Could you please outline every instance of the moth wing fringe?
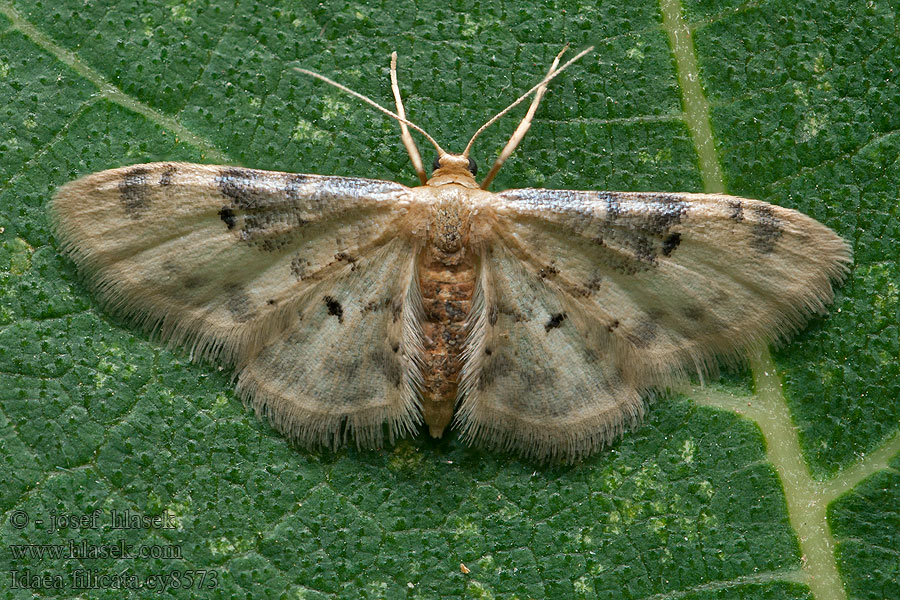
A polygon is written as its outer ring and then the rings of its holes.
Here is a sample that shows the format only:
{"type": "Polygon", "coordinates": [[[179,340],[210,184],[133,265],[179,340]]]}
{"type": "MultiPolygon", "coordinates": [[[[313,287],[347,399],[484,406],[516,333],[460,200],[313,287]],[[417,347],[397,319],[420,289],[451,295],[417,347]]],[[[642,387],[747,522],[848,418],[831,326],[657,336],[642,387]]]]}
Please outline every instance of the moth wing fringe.
{"type": "Polygon", "coordinates": [[[612,414],[600,413],[575,423],[551,424],[544,422],[525,422],[500,412],[484,409],[484,405],[473,402],[463,403],[456,416],[460,437],[467,443],[487,449],[507,452],[541,463],[558,462],[572,464],[604,448],[641,423],[645,413],[646,402],[638,392],[634,397],[610,410],[612,414]]]}
{"type": "Polygon", "coordinates": [[[421,249],[417,248],[412,252],[412,258],[409,268],[409,282],[406,288],[405,299],[401,315],[402,323],[402,348],[408,361],[408,367],[405,373],[405,377],[407,400],[421,413],[421,404],[420,391],[424,385],[423,369],[425,352],[422,325],[425,317],[424,304],[417,271],[418,255],[421,249]]]}
{"type": "Polygon", "coordinates": [[[418,406],[411,403],[401,403],[399,407],[379,406],[347,414],[338,414],[313,411],[299,407],[280,394],[266,390],[264,385],[257,381],[249,383],[239,378],[237,391],[244,404],[253,408],[256,415],[265,420],[294,443],[307,448],[323,448],[335,451],[354,440],[356,448],[380,448],[386,443],[393,444],[395,440],[415,433],[421,420],[418,406]]]}
{"type": "MultiPolygon", "coordinates": [[[[475,286],[469,312],[465,324],[465,341],[461,357],[462,367],[459,377],[459,383],[457,397],[457,409],[454,419],[454,423],[461,423],[460,409],[465,406],[465,399],[477,388],[480,378],[487,336],[489,315],[487,310],[488,302],[486,296],[490,284],[487,275],[487,269],[478,267],[479,281],[475,286]]],[[[484,256],[482,251],[478,256],[484,256]]]]}

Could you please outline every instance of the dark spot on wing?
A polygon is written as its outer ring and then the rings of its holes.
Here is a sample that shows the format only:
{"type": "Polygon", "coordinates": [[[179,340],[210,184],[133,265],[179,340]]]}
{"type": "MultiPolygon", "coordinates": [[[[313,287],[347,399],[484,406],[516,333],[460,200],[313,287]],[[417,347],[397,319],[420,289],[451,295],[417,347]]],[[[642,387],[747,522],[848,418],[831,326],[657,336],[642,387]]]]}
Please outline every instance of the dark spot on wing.
{"type": "Polygon", "coordinates": [[[499,352],[491,355],[491,357],[484,362],[477,387],[480,390],[484,390],[493,384],[498,376],[504,376],[511,372],[514,364],[506,357],[505,352],[499,352]]]}
{"type": "Polygon", "coordinates": [[[391,305],[391,299],[387,297],[380,301],[374,300],[369,301],[366,305],[362,310],[364,313],[375,312],[380,310],[385,309],[391,305]]]}
{"type": "Polygon", "coordinates": [[[237,219],[235,212],[230,208],[224,205],[217,214],[220,218],[226,225],[229,230],[232,230],[235,226],[237,219]]]}
{"type": "Polygon", "coordinates": [[[401,366],[399,362],[393,355],[387,352],[380,346],[370,354],[370,359],[374,365],[384,373],[385,377],[390,384],[395,387],[400,387],[403,375],[401,366]]]}
{"type": "Polygon", "coordinates": [[[681,242],[681,233],[675,232],[668,235],[663,241],[661,250],[663,255],[668,257],[679,246],[681,242]]]}
{"type": "MultiPolygon", "coordinates": [[[[249,214],[244,216],[244,225],[241,231],[241,239],[266,252],[277,252],[292,243],[297,234],[286,233],[279,231],[283,223],[278,215],[253,215],[249,214]]],[[[298,226],[306,223],[301,219],[294,219],[294,224],[298,226]]]]}
{"type": "Polygon", "coordinates": [[[783,233],[783,224],[781,220],[775,216],[774,209],[770,206],[762,204],[763,205],[752,205],[750,210],[753,214],[753,223],[751,227],[751,232],[752,238],[750,243],[752,248],[760,253],[766,254],[772,252],[777,242],[781,237],[783,233]]]}
{"type": "Polygon", "coordinates": [[[567,318],[567,314],[563,312],[561,313],[557,313],[551,316],[551,317],[545,325],[545,331],[548,332],[553,329],[560,327],[562,322],[567,318]]]}
{"type": "Polygon", "coordinates": [[[738,200],[728,200],[729,211],[729,218],[734,221],[738,223],[744,221],[744,214],[743,205],[742,201],[738,200]]]}
{"type": "Polygon", "coordinates": [[[280,174],[259,172],[247,169],[230,167],[221,169],[215,180],[220,192],[231,202],[218,213],[230,230],[240,225],[239,240],[264,252],[276,252],[295,242],[299,236],[297,229],[308,223],[308,211],[303,211],[297,189],[301,182],[306,181],[310,176],[300,175],[285,176],[280,174]]]}
{"type": "Polygon", "coordinates": [[[203,285],[207,282],[207,278],[201,275],[189,275],[184,277],[182,286],[183,285],[184,289],[189,290],[197,288],[203,285]]]}
{"type": "Polygon", "coordinates": [[[243,323],[253,319],[256,315],[256,311],[253,310],[251,300],[242,287],[238,285],[231,285],[226,288],[225,292],[227,296],[225,307],[229,311],[236,322],[243,323]]]}
{"type": "Polygon", "coordinates": [[[399,350],[399,343],[395,342],[391,345],[392,352],[397,353],[399,350]]]}
{"type": "Polygon", "coordinates": [[[485,347],[484,350],[485,354],[488,356],[492,355],[493,350],[489,347],[485,347]]]}
{"type": "Polygon", "coordinates": [[[396,300],[391,302],[392,321],[396,323],[400,318],[403,306],[402,300],[396,300]]]}
{"type": "Polygon", "coordinates": [[[539,271],[539,276],[543,279],[553,277],[559,273],[559,269],[552,264],[542,267],[539,271]]]}
{"type": "Polygon", "coordinates": [[[488,310],[488,323],[492,326],[496,325],[498,319],[499,311],[497,304],[492,304],[488,310]]]}
{"type": "Polygon", "coordinates": [[[698,321],[702,319],[705,315],[705,311],[700,307],[695,305],[690,305],[692,306],[687,306],[681,309],[682,314],[687,318],[692,321],[698,321]]]}
{"type": "Polygon", "coordinates": [[[642,193],[619,195],[608,193],[599,193],[599,199],[606,203],[606,215],[598,231],[587,237],[609,251],[603,253],[602,264],[620,273],[630,275],[653,268],[657,265],[657,259],[660,254],[668,256],[677,248],[681,240],[680,234],[670,232],[671,228],[680,222],[689,210],[689,205],[681,196],[666,194],[648,194],[642,193]]]}
{"type": "Polygon", "coordinates": [[[569,293],[585,297],[588,297],[592,295],[602,287],[604,279],[601,271],[595,271],[585,282],[582,286],[575,286],[573,291],[569,293]]]}
{"type": "Polygon", "coordinates": [[[168,164],[164,169],[160,177],[159,181],[159,185],[163,187],[171,185],[173,177],[177,173],[177,169],[174,165],[168,164]]]}
{"type": "Polygon", "coordinates": [[[505,305],[497,305],[499,314],[503,314],[512,317],[513,321],[517,323],[524,321],[530,320],[530,315],[526,315],[521,312],[514,307],[512,307],[505,305]]]}
{"type": "Polygon", "coordinates": [[[339,323],[343,323],[343,309],[341,305],[334,297],[330,296],[325,296],[323,299],[328,311],[329,315],[337,317],[339,323]]]}
{"type": "Polygon", "coordinates": [[[127,215],[134,219],[142,217],[150,205],[150,190],[148,175],[151,171],[146,167],[138,166],[126,171],[118,186],[121,203],[127,215]]]}
{"type": "Polygon", "coordinates": [[[617,319],[607,325],[607,329],[610,333],[614,330],[619,327],[620,323],[621,322],[617,319]]]}
{"type": "Polygon", "coordinates": [[[268,301],[267,299],[267,305],[273,306],[277,304],[277,301],[273,299],[269,299],[268,301]]]}

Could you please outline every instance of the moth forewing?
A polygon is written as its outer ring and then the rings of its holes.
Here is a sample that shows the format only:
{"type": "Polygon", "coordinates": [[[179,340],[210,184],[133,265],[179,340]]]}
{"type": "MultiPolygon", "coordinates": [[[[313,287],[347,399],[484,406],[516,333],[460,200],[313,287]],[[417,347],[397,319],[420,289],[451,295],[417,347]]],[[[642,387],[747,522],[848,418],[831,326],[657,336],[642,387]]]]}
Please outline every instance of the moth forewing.
{"type": "Polygon", "coordinates": [[[364,254],[384,243],[385,230],[402,215],[408,189],[398,184],[359,179],[322,177],[183,163],[155,163],[110,170],[90,175],[62,187],[53,199],[51,220],[62,247],[82,269],[82,273],[106,306],[134,319],[171,341],[190,345],[198,356],[218,357],[230,364],[241,364],[281,330],[318,281],[353,266],[348,259],[364,254]]]}
{"type": "MultiPolygon", "coordinates": [[[[235,367],[239,395],[287,436],[304,446],[337,448],[350,441],[373,448],[425,426],[439,437],[452,416],[465,440],[541,459],[577,460],[604,446],[642,418],[646,394],[791,334],[832,300],[832,283],[843,278],[852,259],[849,245],[827,227],[797,212],[754,200],[722,195],[519,189],[494,194],[479,188],[468,151],[480,131],[535,92],[533,104],[484,182],[484,187],[527,130],[547,83],[574,61],[555,68],[559,59],[539,83],[476,132],[463,154],[449,154],[405,116],[393,65],[392,78],[398,115],[351,91],[383,112],[425,135],[437,150],[436,170],[423,186],[410,189],[393,182],[180,163],[156,163],[119,168],[89,175],[60,188],[50,205],[55,235],[106,308],[130,317],[170,342],[188,344],[194,357],[207,356],[235,367]]],[[[422,176],[412,138],[404,129],[403,138],[422,176]]],[[[348,92],[328,78],[304,71],[348,92]]]]}
{"type": "Polygon", "coordinates": [[[609,332],[615,349],[628,369],[644,380],[658,384],[671,383],[688,372],[705,371],[720,357],[742,356],[755,346],[783,339],[832,300],[831,281],[842,279],[852,259],[848,244],[826,227],[798,212],[753,200],[721,195],[596,192],[559,192],[551,190],[510,190],[500,195],[501,236],[511,245],[530,238],[532,247],[520,253],[524,260],[560,284],[561,292],[579,300],[609,332]],[[549,250],[564,245],[573,251],[559,254],[549,250]]]}

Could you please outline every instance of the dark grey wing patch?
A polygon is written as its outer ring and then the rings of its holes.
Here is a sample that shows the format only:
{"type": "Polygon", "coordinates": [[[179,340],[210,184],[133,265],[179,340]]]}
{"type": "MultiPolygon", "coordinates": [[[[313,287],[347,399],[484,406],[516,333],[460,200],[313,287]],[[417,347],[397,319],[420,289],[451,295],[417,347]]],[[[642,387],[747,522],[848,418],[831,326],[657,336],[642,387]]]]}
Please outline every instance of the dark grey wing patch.
{"type": "Polygon", "coordinates": [[[143,166],[137,166],[127,171],[118,185],[121,203],[126,213],[130,218],[138,219],[149,209],[151,193],[148,176],[150,169],[143,166]]]}
{"type": "Polygon", "coordinates": [[[683,307],[681,311],[684,316],[691,321],[697,322],[703,319],[706,311],[699,305],[689,305],[684,307],[683,307]]]}
{"type": "MultiPolygon", "coordinates": [[[[305,230],[311,223],[320,223],[335,216],[335,207],[344,204],[347,198],[382,195],[406,189],[388,182],[350,178],[269,172],[223,166],[214,177],[215,185],[225,201],[217,215],[228,229],[235,232],[240,242],[266,253],[275,253],[293,245],[307,235],[305,230]]],[[[366,215],[380,213],[384,209],[374,204],[358,208],[360,221],[366,222],[366,215]]],[[[346,256],[336,260],[346,260],[352,264],[357,257],[346,256]]]]}
{"type": "Polygon", "coordinates": [[[754,205],[750,207],[754,218],[751,229],[752,239],[750,243],[754,250],[760,253],[765,254],[773,252],[778,241],[782,237],[784,226],[781,220],[775,216],[773,209],[769,206],[765,205],[754,205]]]}
{"type": "Polygon", "coordinates": [[[596,243],[608,249],[605,266],[625,274],[634,274],[655,267],[659,256],[670,256],[682,242],[680,232],[670,230],[680,223],[689,210],[689,204],[678,196],[666,194],[625,194],[601,192],[596,196],[606,207],[605,223],[599,226],[592,237],[596,243]],[[626,212],[622,204],[623,199],[637,200],[640,205],[636,208],[630,205],[626,212]]]}
{"type": "Polygon", "coordinates": [[[309,176],[289,174],[268,175],[268,179],[262,180],[259,173],[253,170],[229,167],[223,169],[215,179],[220,192],[231,202],[221,208],[218,215],[229,230],[237,230],[240,240],[264,252],[277,252],[295,241],[300,236],[298,230],[309,221],[303,217],[298,186],[309,180],[309,176]]]}
{"type": "Polygon", "coordinates": [[[216,182],[223,195],[232,200],[234,207],[245,210],[253,207],[259,201],[259,195],[254,184],[258,178],[257,174],[252,170],[236,168],[224,168],[216,178],[216,182]]]}

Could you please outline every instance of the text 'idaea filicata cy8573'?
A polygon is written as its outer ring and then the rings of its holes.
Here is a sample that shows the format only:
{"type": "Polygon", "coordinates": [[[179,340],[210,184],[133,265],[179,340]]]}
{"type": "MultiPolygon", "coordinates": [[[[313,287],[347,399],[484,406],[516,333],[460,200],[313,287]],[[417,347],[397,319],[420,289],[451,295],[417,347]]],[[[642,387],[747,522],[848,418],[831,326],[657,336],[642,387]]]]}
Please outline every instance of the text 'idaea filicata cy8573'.
{"type": "Polygon", "coordinates": [[[238,393],[286,436],[305,446],[337,447],[350,441],[367,448],[415,431],[423,423],[438,438],[452,421],[465,440],[541,459],[577,460],[608,443],[641,418],[646,394],[792,333],[832,301],[832,282],[843,278],[852,259],[848,245],[829,228],[798,212],[754,200],[715,194],[575,191],[522,188],[492,194],[487,185],[527,131],[548,82],[588,50],[560,66],[560,53],[541,82],[477,131],[462,154],[447,153],[420,128],[406,120],[396,77],[396,53],[390,66],[396,113],[322,76],[301,70],[364,100],[400,122],[403,141],[423,186],[412,188],[386,181],[180,163],[142,164],[95,173],[62,186],[51,204],[57,238],[107,308],[132,318],[169,341],[191,346],[193,355],[218,359],[236,369],[238,393]],[[476,136],[513,106],[533,96],[529,111],[480,185],[469,153],[476,136]],[[428,178],[407,126],[423,134],[438,149],[433,172],[428,178]]]}

